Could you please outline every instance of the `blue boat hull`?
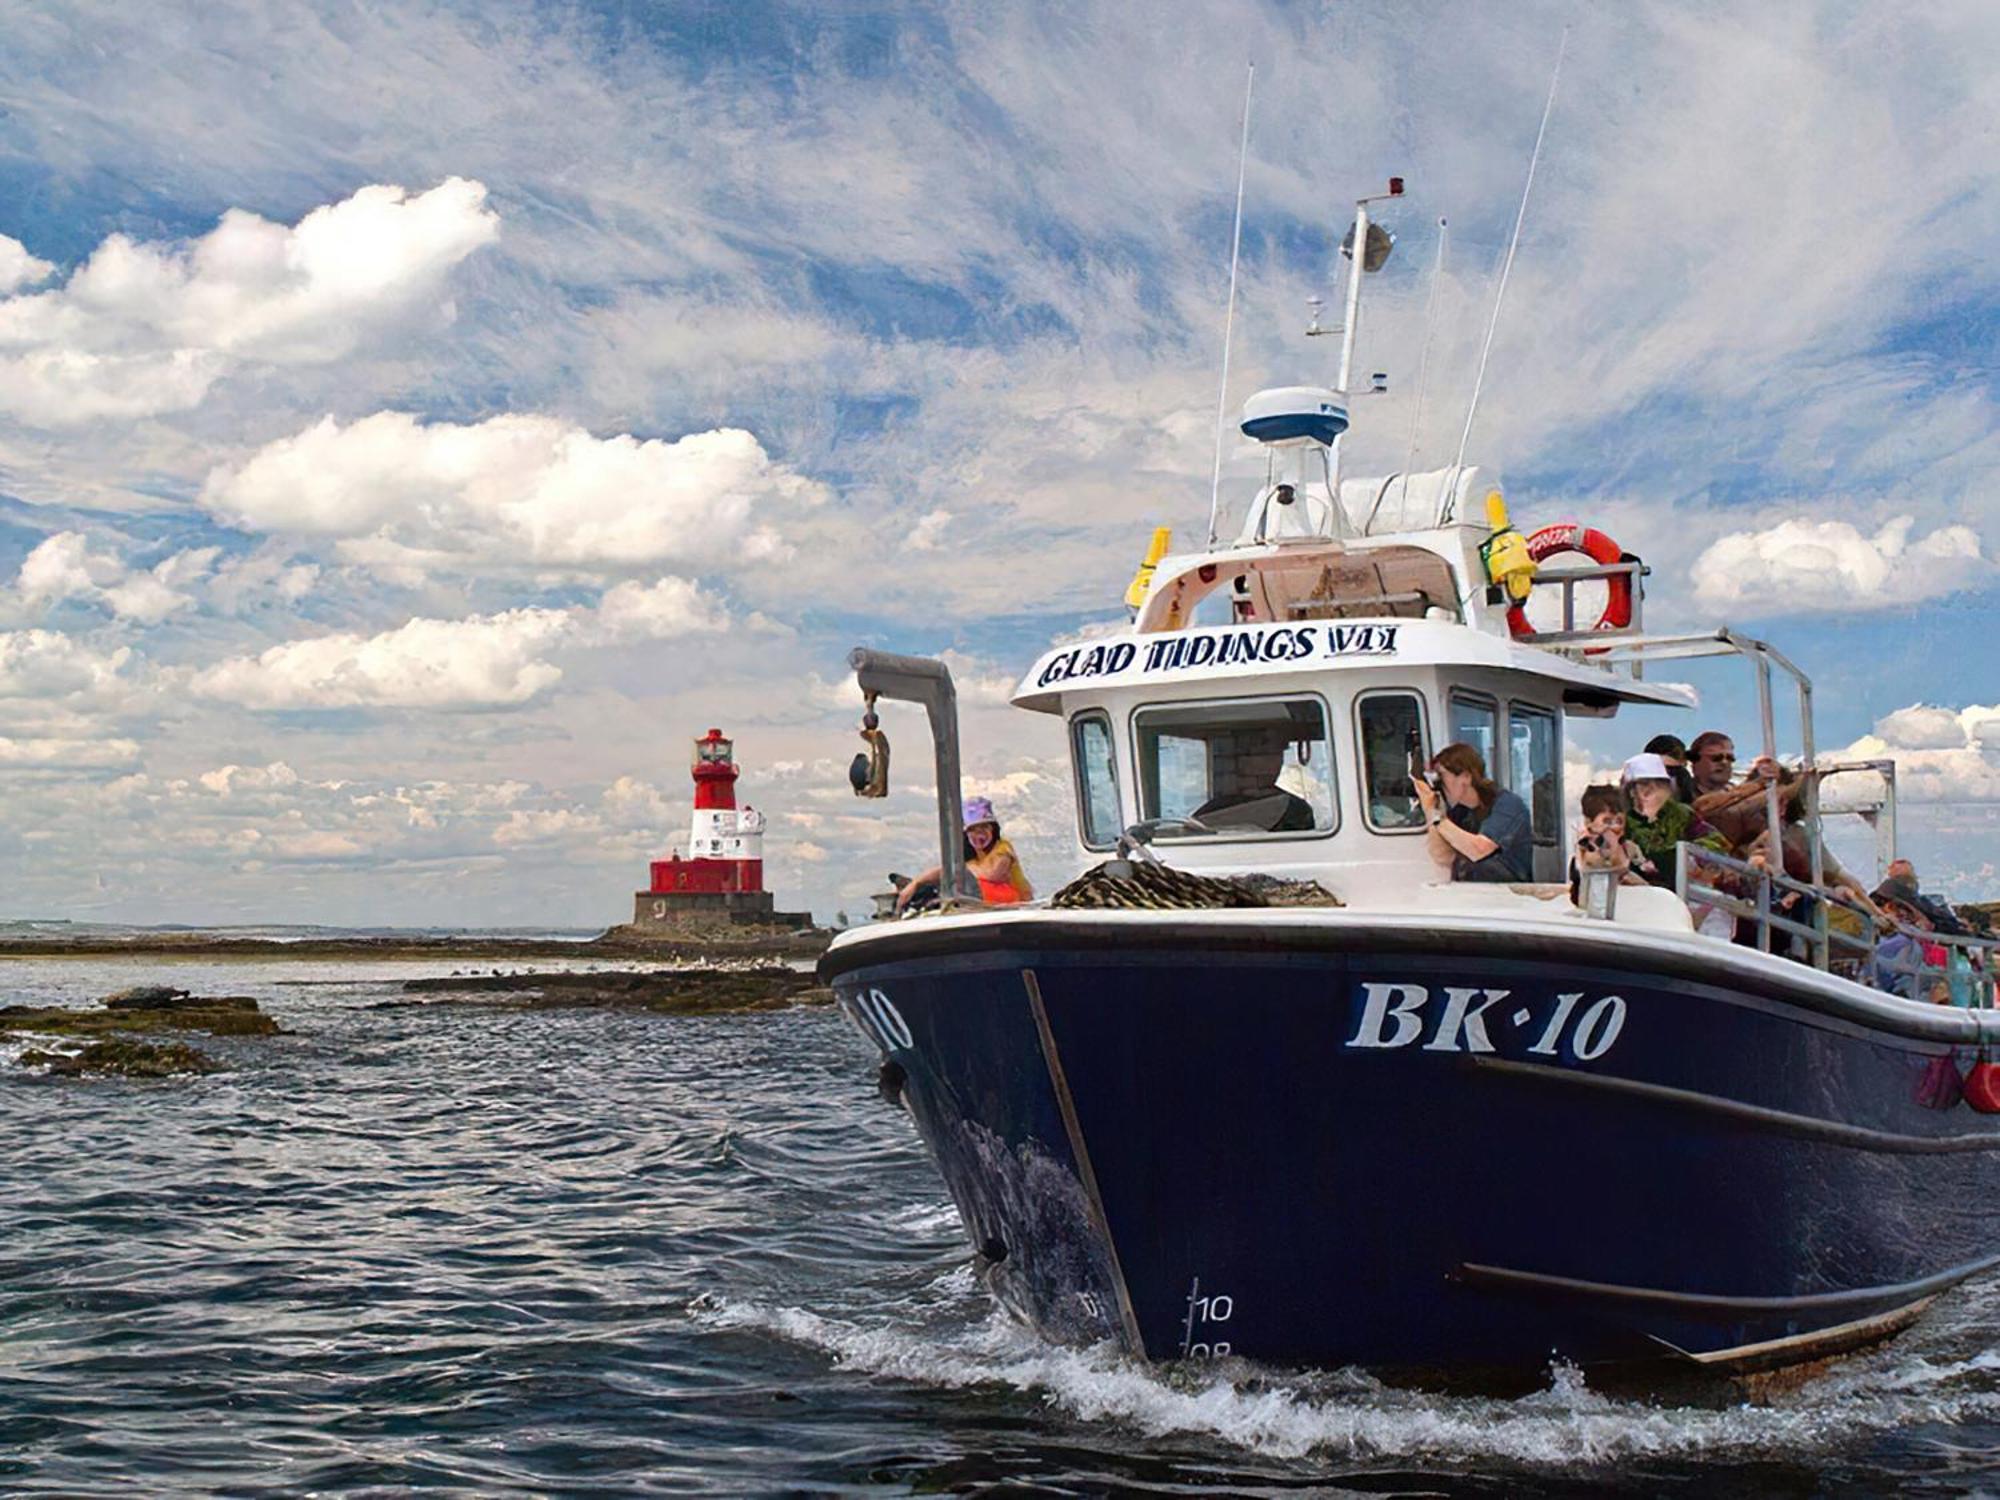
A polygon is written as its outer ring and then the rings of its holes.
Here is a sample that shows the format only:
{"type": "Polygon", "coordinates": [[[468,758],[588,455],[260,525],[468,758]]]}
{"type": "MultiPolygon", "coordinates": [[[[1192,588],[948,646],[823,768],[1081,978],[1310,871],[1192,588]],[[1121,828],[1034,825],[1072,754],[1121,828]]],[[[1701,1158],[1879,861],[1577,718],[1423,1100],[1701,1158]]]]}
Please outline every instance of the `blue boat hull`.
{"type": "Polygon", "coordinates": [[[1447,1372],[1544,1370],[1553,1357],[1581,1364],[1678,1361],[1730,1370],[1796,1363],[1886,1335],[2000,1253],[2000,1214],[1991,1203],[2000,1121],[1954,1101],[1939,1075],[1971,1064],[1982,1019],[1893,1001],[1756,954],[1718,964],[1697,945],[1622,947],[1536,932],[1443,932],[1354,921],[1235,924],[1075,919],[923,924],[835,949],[822,964],[845,1010],[876,1043],[955,1200],[997,1296],[1052,1338],[1111,1339],[1152,1360],[1232,1354],[1281,1363],[1447,1372]]]}

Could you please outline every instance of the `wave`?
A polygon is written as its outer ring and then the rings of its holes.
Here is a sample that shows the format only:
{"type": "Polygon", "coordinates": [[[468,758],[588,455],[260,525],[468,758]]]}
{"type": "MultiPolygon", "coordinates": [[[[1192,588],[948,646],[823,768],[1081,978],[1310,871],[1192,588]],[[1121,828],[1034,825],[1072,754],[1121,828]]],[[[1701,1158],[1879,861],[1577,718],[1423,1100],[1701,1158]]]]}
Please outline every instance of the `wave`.
{"type": "Polygon", "coordinates": [[[1210,1366],[1143,1366],[1107,1345],[1076,1349],[1048,1345],[997,1309],[974,1325],[942,1330],[880,1325],[817,1312],[717,1297],[696,1306],[696,1316],[716,1327],[755,1329],[830,1354],[836,1367],[943,1389],[998,1385],[1037,1397],[1077,1419],[1126,1425],[1151,1438],[1205,1438],[1271,1459],[1326,1454],[1355,1458],[1502,1462],[1538,1468],[1601,1467],[1634,1459],[1795,1457],[1849,1446],[1859,1437],[1924,1423],[1955,1423],[2000,1411],[2000,1392],[1989,1380],[2000,1367],[2000,1352],[1982,1351],[1960,1359],[1890,1352],[1850,1360],[1803,1390],[1768,1405],[1721,1408],[1658,1405],[1596,1393],[1575,1367],[1554,1366],[1546,1389],[1518,1399],[1440,1395],[1389,1387],[1361,1372],[1289,1373],[1229,1360],[1210,1366]]]}

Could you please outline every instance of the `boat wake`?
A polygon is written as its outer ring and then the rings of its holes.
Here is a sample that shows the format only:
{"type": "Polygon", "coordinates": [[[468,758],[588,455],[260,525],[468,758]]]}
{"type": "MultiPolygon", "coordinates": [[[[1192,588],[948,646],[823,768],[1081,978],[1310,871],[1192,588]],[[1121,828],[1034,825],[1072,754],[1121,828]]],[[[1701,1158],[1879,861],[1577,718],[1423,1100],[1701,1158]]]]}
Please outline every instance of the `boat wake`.
{"type": "Polygon", "coordinates": [[[1152,1439],[1216,1441],[1260,1458],[1332,1457],[1500,1463],[1536,1468],[1593,1468],[1640,1459],[1786,1459],[1850,1448],[1876,1435],[1934,1424],[1953,1425],[2000,1413],[2000,1352],[1988,1348],[1985,1312],[2000,1312],[2000,1291],[1975,1291],[1952,1325],[1842,1363],[1817,1380],[1768,1404],[1708,1408],[1611,1397],[1592,1390],[1577,1368],[1555,1365],[1544,1390],[1516,1399],[1441,1395],[1388,1386],[1359,1371],[1308,1372],[1268,1369],[1240,1361],[1160,1367],[1135,1365],[1109,1344],[1077,1350],[1047,1344],[985,1301],[969,1274],[960,1270],[930,1287],[931,1326],[912,1326],[909,1306],[894,1311],[893,1322],[716,1297],[697,1306],[696,1316],[713,1327],[755,1330],[826,1353],[836,1368],[948,1390],[997,1385],[1031,1397],[1078,1420],[1126,1426],[1152,1439]],[[955,1304],[956,1323],[942,1322],[940,1302],[955,1304]]]}

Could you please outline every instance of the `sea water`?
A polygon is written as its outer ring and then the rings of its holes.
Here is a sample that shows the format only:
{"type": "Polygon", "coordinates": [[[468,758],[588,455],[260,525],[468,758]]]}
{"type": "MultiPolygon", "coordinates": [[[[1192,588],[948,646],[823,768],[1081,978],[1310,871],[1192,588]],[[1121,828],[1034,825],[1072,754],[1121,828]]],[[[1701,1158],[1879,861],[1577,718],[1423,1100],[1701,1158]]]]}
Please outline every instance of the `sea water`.
{"type": "Polygon", "coordinates": [[[0,1492],[16,1494],[375,1492],[625,1494],[984,1490],[1478,1494],[1968,1492],[2000,1486],[2000,1288],[1961,1290],[1912,1333],[1766,1405],[1705,1408],[1608,1398],[1561,1366],[1524,1399],[1449,1397],[1388,1388],[1356,1371],[1300,1372],[1239,1363],[1148,1369],[1102,1349],[1052,1348],[997,1313],[972,1272],[960,1224],[906,1118],[875,1093],[873,1051],[830,1009],[697,1018],[610,1011],[382,1008],[405,978],[451,971],[451,963],[290,963],[89,959],[0,961],[0,1002],[81,1003],[142,981],[258,998],[288,1035],[194,1040],[230,1065],[215,1076],[158,1081],[56,1080],[0,1062],[0,1492]]]}

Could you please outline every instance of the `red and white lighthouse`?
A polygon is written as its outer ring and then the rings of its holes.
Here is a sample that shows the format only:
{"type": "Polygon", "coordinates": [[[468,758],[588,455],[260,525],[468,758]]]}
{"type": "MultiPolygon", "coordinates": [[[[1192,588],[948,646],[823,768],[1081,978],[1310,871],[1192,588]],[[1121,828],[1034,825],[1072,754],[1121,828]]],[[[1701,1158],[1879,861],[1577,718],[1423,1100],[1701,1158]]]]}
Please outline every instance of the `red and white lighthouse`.
{"type": "Polygon", "coordinates": [[[650,888],[636,893],[633,929],[639,933],[684,939],[742,926],[802,929],[813,925],[810,912],[777,912],[773,896],[764,889],[762,851],[765,818],[749,806],[737,808],[734,787],[740,770],[734,762],[732,741],[713,728],[695,742],[691,773],[694,785],[693,807],[684,856],[676,849],[668,859],[651,861],[650,888]]]}
{"type": "Polygon", "coordinates": [[[706,736],[695,741],[693,767],[694,799],[685,860],[676,852],[670,859],[651,863],[651,893],[747,893],[763,891],[762,862],[763,815],[750,808],[737,809],[733,786],[740,772],[733,759],[733,742],[713,727],[706,736]]]}

